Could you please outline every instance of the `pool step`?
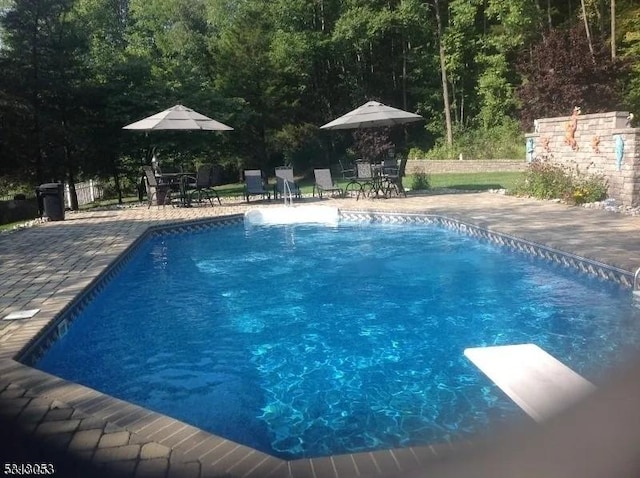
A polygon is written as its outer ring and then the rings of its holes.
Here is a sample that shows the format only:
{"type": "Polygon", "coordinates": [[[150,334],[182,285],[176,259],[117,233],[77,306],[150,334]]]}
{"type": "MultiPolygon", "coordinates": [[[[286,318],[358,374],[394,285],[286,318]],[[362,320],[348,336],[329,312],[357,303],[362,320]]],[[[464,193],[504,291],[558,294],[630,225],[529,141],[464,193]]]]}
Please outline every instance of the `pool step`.
{"type": "Polygon", "coordinates": [[[633,297],[632,302],[634,306],[640,308],[640,290],[634,290],[633,293],[633,297]]]}
{"type": "Polygon", "coordinates": [[[336,225],[339,221],[339,211],[337,207],[323,206],[292,206],[272,207],[268,208],[264,207],[252,209],[245,212],[244,219],[245,224],[254,225],[263,225],[309,223],[316,223],[332,225],[336,225]]]}
{"type": "Polygon", "coordinates": [[[534,420],[541,422],[566,408],[594,390],[595,386],[535,344],[520,344],[516,345],[469,348],[464,351],[465,356],[472,362],[534,420]]]}

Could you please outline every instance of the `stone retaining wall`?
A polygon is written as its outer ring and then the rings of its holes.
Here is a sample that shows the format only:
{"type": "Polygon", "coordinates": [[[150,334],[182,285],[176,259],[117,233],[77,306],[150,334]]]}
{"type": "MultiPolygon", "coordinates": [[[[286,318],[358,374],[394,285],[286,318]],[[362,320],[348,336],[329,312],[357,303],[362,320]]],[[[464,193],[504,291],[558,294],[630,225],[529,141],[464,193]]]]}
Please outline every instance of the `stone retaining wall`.
{"type": "Polygon", "coordinates": [[[467,173],[490,172],[518,172],[526,170],[528,166],[527,162],[522,160],[407,160],[406,174],[413,174],[417,172],[423,172],[428,174],[449,173],[467,173]]]}
{"type": "Polygon", "coordinates": [[[628,112],[613,112],[578,115],[576,119],[576,129],[572,136],[568,129],[571,120],[570,116],[538,119],[536,132],[525,135],[527,143],[527,160],[546,158],[557,163],[586,172],[604,175],[608,183],[608,195],[625,205],[634,207],[640,205],[640,128],[627,127],[628,112]],[[575,141],[575,146],[570,145],[572,137],[575,141]]]}
{"type": "Polygon", "coordinates": [[[0,201],[0,224],[7,224],[24,220],[33,219],[39,216],[38,205],[37,199],[33,198],[29,198],[31,199],[19,200],[0,201]]]}

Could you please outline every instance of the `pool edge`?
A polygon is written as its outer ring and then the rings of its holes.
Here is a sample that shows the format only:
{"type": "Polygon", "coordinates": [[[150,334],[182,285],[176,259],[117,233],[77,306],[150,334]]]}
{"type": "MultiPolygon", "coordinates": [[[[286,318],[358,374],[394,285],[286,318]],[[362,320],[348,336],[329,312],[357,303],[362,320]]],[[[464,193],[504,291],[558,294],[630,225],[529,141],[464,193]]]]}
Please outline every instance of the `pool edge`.
{"type": "MultiPolygon", "coordinates": [[[[350,466],[343,463],[341,457],[348,456],[356,466],[361,462],[361,467],[366,467],[368,462],[379,473],[403,471],[397,465],[405,460],[397,457],[407,453],[411,455],[407,459],[408,466],[423,466],[425,459],[438,457],[437,447],[428,446],[393,450],[385,450],[378,452],[366,452],[350,455],[342,455],[313,459],[301,459],[289,461],[272,458],[279,461],[271,475],[254,475],[258,476],[291,476],[304,475],[304,470],[309,469],[317,475],[321,476],[317,470],[330,468],[337,472],[337,467],[350,466]],[[286,473],[282,468],[285,462],[286,473]],[[418,458],[424,455],[423,459],[418,458]],[[409,450],[408,452],[399,450],[409,450]]],[[[402,216],[441,218],[442,225],[476,233],[487,234],[483,238],[499,244],[501,240],[506,242],[505,246],[518,248],[518,244],[526,245],[522,252],[534,254],[561,263],[552,256],[559,254],[574,260],[584,261],[585,268],[577,266],[582,272],[597,276],[607,280],[614,280],[607,271],[613,271],[619,273],[624,277],[628,276],[630,272],[588,259],[554,249],[509,235],[493,231],[457,220],[433,214],[405,213],[362,213],[355,211],[344,210],[344,214],[355,214],[372,216],[374,221],[379,220],[383,216],[396,220],[402,216]],[[603,275],[596,269],[604,266],[607,272],[603,275]],[[531,252],[530,247],[535,247],[531,252]]],[[[65,404],[64,397],[74,397],[74,393],[88,395],[93,392],[107,398],[100,404],[105,406],[102,410],[107,411],[112,408],[128,403],[75,384],[70,383],[36,370],[12,358],[11,360],[21,367],[10,367],[5,358],[0,366],[0,371],[22,372],[25,378],[13,382],[17,384],[23,383],[27,386],[26,391],[44,391],[44,396],[53,398],[65,404]],[[45,376],[37,377],[33,371],[45,376]],[[82,387],[78,390],[73,390],[74,387],[82,387]],[[53,383],[59,379],[61,383],[53,383]]],[[[150,226],[128,246],[125,251],[113,259],[89,284],[51,320],[55,322],[58,316],[62,316],[70,311],[79,301],[88,300],[87,296],[98,283],[109,275],[117,273],[116,267],[122,267],[125,254],[132,254],[135,250],[150,234],[159,233],[167,233],[168,229],[184,226],[206,227],[212,222],[218,222],[230,217],[239,217],[237,215],[223,217],[150,226]]],[[[119,417],[113,422],[119,427],[127,429],[126,417],[119,417]],[[124,423],[123,427],[117,423],[124,423]]],[[[42,334],[47,332],[42,330],[32,339],[37,341],[42,339],[42,334]]],[[[55,328],[62,319],[57,322],[48,324],[43,329],[55,328]]],[[[250,450],[247,454],[260,453],[242,445],[237,446],[250,450]]],[[[441,452],[451,449],[452,445],[443,445],[441,452]]],[[[118,417],[114,411],[113,414],[104,416],[105,420],[111,417],[118,417]]],[[[564,265],[573,267],[574,262],[568,260],[564,265]]],[[[184,451],[179,444],[172,447],[179,451],[184,451]]],[[[3,374],[3,382],[12,376],[3,374]]],[[[238,453],[239,448],[235,448],[228,453],[238,453]]],[[[22,349],[19,356],[27,355],[22,349]]],[[[186,459],[185,463],[192,463],[190,459],[186,459]]],[[[79,405],[78,410],[82,411],[83,407],[79,405]]],[[[83,397],[77,397],[73,400],[79,400],[83,397]]],[[[177,420],[168,419],[175,422],[182,423],[177,420]]],[[[129,415],[136,412],[130,410],[129,415]]],[[[163,415],[157,414],[161,417],[169,418],[163,415]]],[[[135,422],[128,424],[133,427],[135,422]]]]}

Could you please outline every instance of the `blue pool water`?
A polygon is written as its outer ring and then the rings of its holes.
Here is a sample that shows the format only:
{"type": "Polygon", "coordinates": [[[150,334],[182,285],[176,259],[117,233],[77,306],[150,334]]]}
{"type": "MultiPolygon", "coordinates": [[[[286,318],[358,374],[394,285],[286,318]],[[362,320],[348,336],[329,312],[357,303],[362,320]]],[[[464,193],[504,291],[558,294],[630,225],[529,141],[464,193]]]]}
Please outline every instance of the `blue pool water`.
{"type": "Polygon", "coordinates": [[[462,355],[465,348],[492,345],[535,343],[587,378],[596,382],[604,371],[622,358],[621,350],[636,349],[640,341],[639,312],[631,306],[630,291],[434,226],[342,223],[336,227],[306,225],[233,227],[154,238],[144,243],[137,254],[81,314],[68,331],[36,365],[44,370],[174,417],[214,433],[283,458],[309,457],[454,440],[482,431],[522,414],[520,410],[462,355]]]}

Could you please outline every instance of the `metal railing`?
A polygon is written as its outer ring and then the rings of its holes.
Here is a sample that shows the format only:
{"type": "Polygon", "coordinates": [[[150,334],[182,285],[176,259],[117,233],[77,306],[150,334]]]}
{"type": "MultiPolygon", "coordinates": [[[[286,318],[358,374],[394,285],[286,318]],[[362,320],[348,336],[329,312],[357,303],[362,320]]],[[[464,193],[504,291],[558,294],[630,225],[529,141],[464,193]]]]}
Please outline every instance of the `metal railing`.
{"type": "Polygon", "coordinates": [[[284,201],[284,206],[291,205],[293,204],[293,195],[289,184],[289,180],[283,179],[283,194],[282,194],[284,201]],[[288,198],[288,203],[287,201],[288,198]]]}

